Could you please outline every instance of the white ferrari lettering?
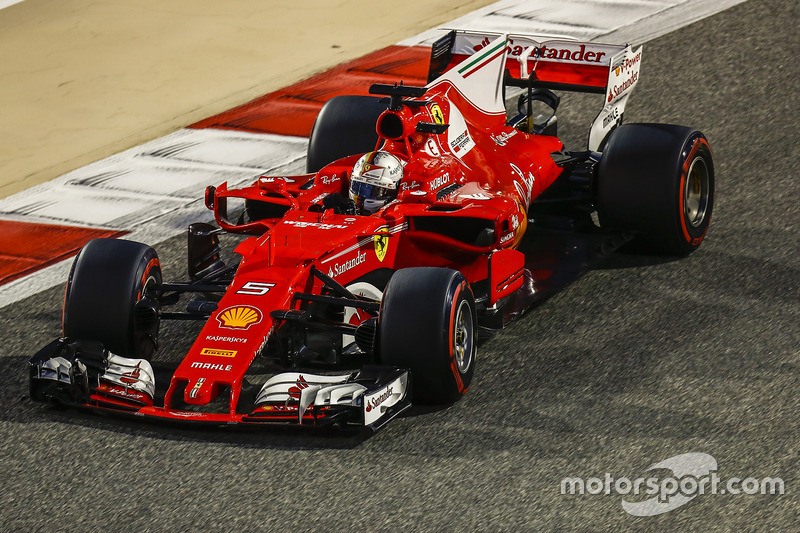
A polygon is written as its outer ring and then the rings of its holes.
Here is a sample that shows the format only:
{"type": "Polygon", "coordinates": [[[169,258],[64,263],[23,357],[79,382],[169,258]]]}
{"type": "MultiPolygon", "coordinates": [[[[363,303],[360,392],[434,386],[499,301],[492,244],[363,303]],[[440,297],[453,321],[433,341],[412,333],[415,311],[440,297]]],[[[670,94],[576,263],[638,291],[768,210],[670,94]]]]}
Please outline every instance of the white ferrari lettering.
{"type": "Polygon", "coordinates": [[[299,228],[303,228],[310,227],[316,228],[324,230],[335,229],[346,229],[348,226],[336,224],[330,224],[314,222],[300,221],[286,221],[285,223],[292,226],[299,228]]]}

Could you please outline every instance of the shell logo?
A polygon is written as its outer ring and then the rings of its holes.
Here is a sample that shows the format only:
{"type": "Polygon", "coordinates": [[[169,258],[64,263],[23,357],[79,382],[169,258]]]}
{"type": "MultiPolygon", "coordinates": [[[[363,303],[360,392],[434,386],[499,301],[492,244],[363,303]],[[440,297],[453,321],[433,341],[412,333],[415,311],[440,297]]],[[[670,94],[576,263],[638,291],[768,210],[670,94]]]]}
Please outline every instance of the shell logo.
{"type": "Polygon", "coordinates": [[[262,319],[262,315],[260,311],[250,306],[235,306],[226,309],[219,313],[216,317],[222,327],[230,329],[248,329],[251,325],[259,323],[262,319]]]}

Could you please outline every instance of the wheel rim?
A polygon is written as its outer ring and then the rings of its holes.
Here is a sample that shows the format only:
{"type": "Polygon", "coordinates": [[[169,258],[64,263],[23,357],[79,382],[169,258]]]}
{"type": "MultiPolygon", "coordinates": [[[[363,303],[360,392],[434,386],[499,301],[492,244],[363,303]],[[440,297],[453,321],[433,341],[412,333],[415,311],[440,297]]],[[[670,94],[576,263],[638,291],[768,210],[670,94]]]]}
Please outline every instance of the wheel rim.
{"type": "MultiPolygon", "coordinates": [[[[352,294],[379,302],[382,300],[383,293],[380,289],[368,282],[356,282],[346,287],[352,294]]],[[[365,312],[361,312],[357,309],[352,307],[345,307],[343,319],[344,323],[358,326],[360,322],[375,315],[365,312]],[[361,315],[359,320],[354,321],[352,317],[361,315]]],[[[364,352],[356,345],[354,336],[345,334],[342,337],[342,347],[343,353],[349,354],[362,353],[364,352]]]]}
{"type": "Polygon", "coordinates": [[[473,353],[474,328],[473,323],[473,319],[470,307],[466,300],[462,300],[459,305],[456,315],[453,343],[455,360],[459,371],[463,374],[467,372],[472,363],[473,353]]]}
{"type": "Polygon", "coordinates": [[[155,276],[150,275],[146,280],[143,286],[140,294],[138,299],[142,299],[149,298],[157,299],[158,282],[155,276]]]}
{"type": "Polygon", "coordinates": [[[705,161],[702,157],[697,157],[692,162],[688,171],[683,193],[684,197],[684,215],[691,226],[698,227],[704,222],[708,206],[710,183],[708,168],[705,161]]]}

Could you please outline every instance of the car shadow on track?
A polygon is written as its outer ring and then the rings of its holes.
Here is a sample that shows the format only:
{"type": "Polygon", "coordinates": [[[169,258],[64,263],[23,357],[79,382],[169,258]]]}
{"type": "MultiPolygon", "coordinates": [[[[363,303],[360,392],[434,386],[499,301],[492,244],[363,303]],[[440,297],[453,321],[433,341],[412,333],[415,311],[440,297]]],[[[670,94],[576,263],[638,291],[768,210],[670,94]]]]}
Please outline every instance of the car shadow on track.
{"type": "Polygon", "coordinates": [[[597,265],[594,270],[612,270],[636,268],[668,264],[680,261],[685,258],[678,256],[658,255],[654,254],[644,247],[635,243],[629,243],[597,265]]]}
{"type": "Polygon", "coordinates": [[[37,405],[30,399],[28,386],[28,357],[0,357],[0,376],[4,377],[0,383],[0,404],[2,408],[0,412],[0,422],[17,422],[28,423],[37,421],[35,414],[37,405]]]}
{"type": "Polygon", "coordinates": [[[76,409],[53,406],[37,405],[38,410],[31,412],[24,422],[31,423],[66,424],[72,426],[108,431],[120,435],[128,435],[163,441],[180,442],[192,442],[225,444],[262,449],[306,450],[323,449],[352,449],[364,442],[374,433],[368,430],[352,431],[300,427],[239,429],[221,428],[209,428],[197,429],[158,423],[139,422],[131,423],[124,420],[80,411],[76,409]]]}

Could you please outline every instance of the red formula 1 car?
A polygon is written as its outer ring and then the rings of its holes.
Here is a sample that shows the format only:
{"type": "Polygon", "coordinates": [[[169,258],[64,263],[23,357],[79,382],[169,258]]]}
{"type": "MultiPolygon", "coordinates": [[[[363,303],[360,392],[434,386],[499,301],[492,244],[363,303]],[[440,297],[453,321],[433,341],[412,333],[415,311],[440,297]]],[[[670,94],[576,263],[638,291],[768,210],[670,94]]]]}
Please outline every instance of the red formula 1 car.
{"type": "Polygon", "coordinates": [[[690,128],[659,124],[621,124],[625,104],[638,79],[642,49],[561,40],[539,42],[535,36],[452,32],[433,45],[429,82],[425,87],[373,85],[368,96],[341,96],[328,101],[318,116],[308,147],[308,175],[261,178],[247,188],[208,187],[205,202],[218,224],[194,223],[188,232],[189,282],[165,283],[155,251],[146,245],[122,240],[91,240],[75,259],[66,290],[62,337],[40,351],[30,362],[31,396],[35,398],[144,419],[253,427],[278,424],[381,426],[413,403],[448,404],[466,393],[473,377],[479,334],[497,330],[538,300],[570,282],[604,256],[634,238],[660,254],[686,255],[699,247],[706,233],[713,208],[714,172],[709,145],[701,133],[690,128]],[[559,90],[601,93],[604,106],[591,126],[587,150],[567,151],[555,132],[559,90]],[[160,320],[202,320],[202,330],[180,363],[162,376],[162,365],[149,362],[158,349],[160,320]],[[220,234],[246,234],[234,251],[242,259],[230,267],[221,260],[220,234]],[[507,87],[519,90],[519,113],[508,117],[504,99],[507,87]]]}

